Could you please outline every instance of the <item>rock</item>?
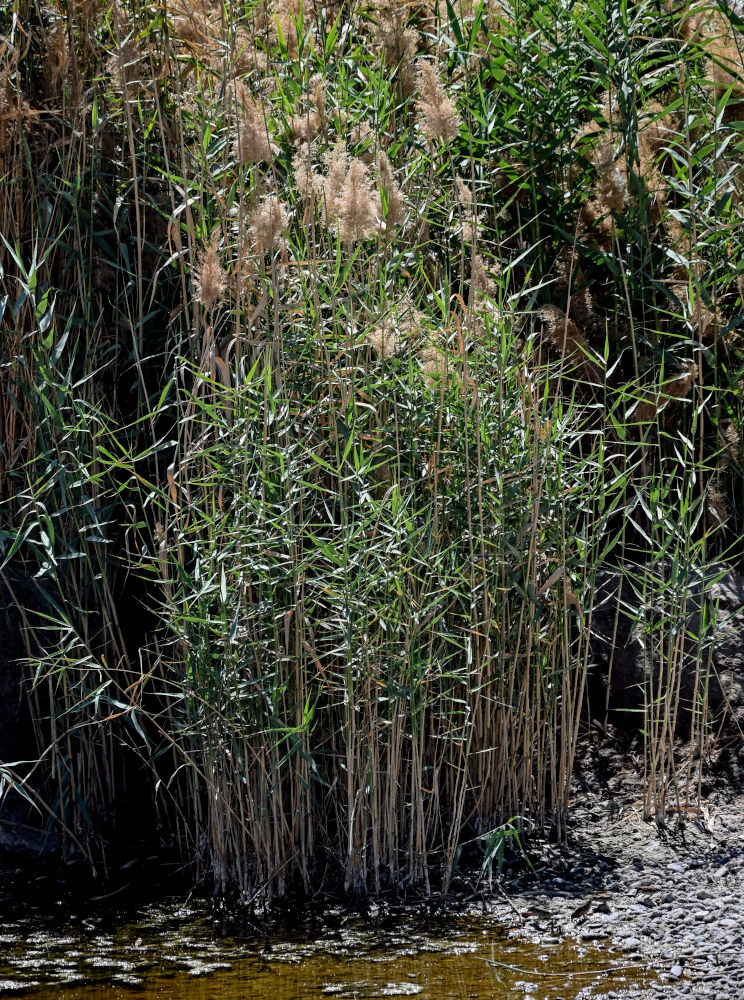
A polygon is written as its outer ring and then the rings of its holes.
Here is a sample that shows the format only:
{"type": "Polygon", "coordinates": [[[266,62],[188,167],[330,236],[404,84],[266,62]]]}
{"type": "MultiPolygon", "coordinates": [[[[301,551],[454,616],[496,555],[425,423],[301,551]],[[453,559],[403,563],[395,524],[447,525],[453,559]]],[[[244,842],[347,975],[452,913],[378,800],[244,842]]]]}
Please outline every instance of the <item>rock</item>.
{"type": "Polygon", "coordinates": [[[744,578],[726,563],[681,567],[669,560],[649,565],[626,563],[619,569],[597,571],[592,605],[586,617],[590,656],[596,676],[610,692],[610,709],[640,711],[649,700],[665,694],[672,703],[679,696],[678,727],[689,728],[691,711],[700,707],[707,692],[708,707],[717,717],[726,714],[738,725],[744,720],[744,578]]]}

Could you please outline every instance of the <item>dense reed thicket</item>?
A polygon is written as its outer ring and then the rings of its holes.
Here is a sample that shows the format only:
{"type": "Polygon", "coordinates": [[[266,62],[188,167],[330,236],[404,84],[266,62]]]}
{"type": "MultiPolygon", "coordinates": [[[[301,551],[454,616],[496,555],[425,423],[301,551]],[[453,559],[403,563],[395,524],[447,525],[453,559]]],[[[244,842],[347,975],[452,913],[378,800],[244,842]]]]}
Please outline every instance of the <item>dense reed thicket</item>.
{"type": "MultiPolygon", "coordinates": [[[[742,102],[744,87],[738,16],[724,7],[574,0],[391,3],[247,0],[241,3],[11,0],[0,13],[0,419],[1,571],[15,619],[23,622],[38,758],[25,791],[97,865],[117,832],[150,822],[223,892],[261,901],[336,881],[361,894],[404,884],[429,893],[448,886],[464,846],[480,843],[488,859],[512,831],[536,823],[564,836],[589,663],[587,631],[596,568],[630,559],[664,564],[671,607],[689,566],[721,557],[741,561],[742,102]]],[[[678,610],[647,640],[661,649],[670,683],[648,693],[643,722],[648,812],[662,818],[669,791],[688,796],[697,765],[680,770],[672,747],[683,598],[678,610]]],[[[690,753],[702,760],[710,737],[703,696],[693,710],[690,753]]],[[[6,764],[5,781],[27,772],[6,764]]]]}

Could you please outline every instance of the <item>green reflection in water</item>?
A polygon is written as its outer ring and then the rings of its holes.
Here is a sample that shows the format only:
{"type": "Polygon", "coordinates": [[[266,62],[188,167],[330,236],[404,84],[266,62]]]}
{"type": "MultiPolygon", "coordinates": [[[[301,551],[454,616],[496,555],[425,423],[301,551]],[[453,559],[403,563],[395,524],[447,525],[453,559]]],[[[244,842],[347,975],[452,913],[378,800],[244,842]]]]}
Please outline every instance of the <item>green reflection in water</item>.
{"type": "Polygon", "coordinates": [[[328,921],[258,942],[216,936],[213,924],[202,910],[175,905],[143,909],[135,922],[115,926],[98,919],[70,917],[66,923],[39,914],[0,927],[0,993],[17,995],[21,992],[38,1000],[238,1000],[244,998],[271,998],[275,1000],[309,1000],[322,997],[365,998],[417,996],[424,1000],[530,997],[546,1000],[586,998],[611,990],[636,992],[656,979],[654,974],[599,946],[581,946],[568,939],[557,943],[516,941],[505,928],[487,917],[454,918],[437,924],[401,918],[373,924],[353,917],[329,916],[328,921]]]}

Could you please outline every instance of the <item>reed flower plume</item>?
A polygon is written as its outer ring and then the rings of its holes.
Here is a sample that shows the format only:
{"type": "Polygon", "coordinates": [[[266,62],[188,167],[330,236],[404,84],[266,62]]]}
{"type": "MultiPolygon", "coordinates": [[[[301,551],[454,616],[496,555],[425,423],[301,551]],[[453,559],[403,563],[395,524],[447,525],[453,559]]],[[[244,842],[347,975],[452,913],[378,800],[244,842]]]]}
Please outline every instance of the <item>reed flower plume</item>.
{"type": "Polygon", "coordinates": [[[314,170],[312,145],[308,143],[302,143],[298,148],[292,160],[292,173],[294,188],[302,199],[307,202],[313,202],[323,193],[324,179],[314,170]]]}
{"type": "Polygon", "coordinates": [[[574,364],[582,382],[592,385],[602,385],[604,380],[604,370],[585,337],[574,321],[555,305],[546,303],[536,312],[542,323],[544,332],[554,349],[564,358],[574,364]]]}
{"type": "Polygon", "coordinates": [[[418,123],[421,130],[431,141],[453,141],[459,134],[460,120],[453,101],[447,94],[432,63],[420,59],[417,65],[419,70],[417,80],[419,95],[417,103],[418,123]]]}
{"type": "Polygon", "coordinates": [[[462,239],[467,243],[476,243],[478,230],[483,220],[483,213],[478,212],[478,206],[470,187],[461,177],[456,176],[456,189],[463,216],[461,226],[462,239]]]}
{"type": "Polygon", "coordinates": [[[305,143],[310,142],[318,136],[320,129],[320,120],[316,111],[310,108],[293,116],[290,122],[290,132],[294,141],[305,143]]]}
{"type": "Polygon", "coordinates": [[[653,420],[671,404],[688,396],[695,384],[698,376],[698,370],[697,365],[693,363],[681,374],[665,381],[657,391],[643,397],[632,410],[632,419],[636,422],[646,423],[653,420]]]}
{"type": "Polygon", "coordinates": [[[682,24],[681,33],[683,37],[697,44],[707,55],[706,78],[709,82],[715,99],[720,99],[724,94],[728,95],[723,121],[741,120],[744,116],[744,60],[740,33],[719,7],[709,2],[690,3],[689,12],[682,24]]]}
{"type": "Polygon", "coordinates": [[[327,227],[331,227],[338,215],[341,195],[343,190],[349,165],[349,157],[342,142],[338,142],[334,147],[326,152],[324,159],[327,170],[327,174],[323,182],[322,189],[324,208],[324,222],[327,227]]]}
{"type": "Polygon", "coordinates": [[[290,131],[294,142],[312,142],[321,132],[326,138],[328,127],[328,121],[326,113],[326,84],[323,75],[317,72],[310,80],[310,91],[307,101],[307,107],[293,116],[290,122],[290,131]]]}
{"type": "Polygon", "coordinates": [[[343,243],[353,243],[366,238],[378,229],[379,220],[375,199],[371,188],[368,168],[360,159],[353,159],[350,165],[337,202],[338,232],[343,243]]]}
{"type": "Polygon", "coordinates": [[[227,284],[227,277],[220,260],[218,248],[219,240],[219,231],[216,231],[205,250],[200,255],[197,264],[195,283],[195,297],[208,311],[223,297],[227,284]]]}
{"type": "Polygon", "coordinates": [[[268,124],[262,106],[255,100],[244,86],[238,85],[238,92],[242,113],[234,146],[235,156],[242,165],[268,163],[272,161],[276,152],[277,148],[271,140],[268,128],[268,124]]]}
{"type": "Polygon", "coordinates": [[[45,89],[48,98],[57,98],[61,95],[63,82],[68,70],[69,60],[65,31],[58,25],[49,35],[44,67],[45,89]]]}
{"type": "Polygon", "coordinates": [[[250,230],[256,249],[261,253],[271,251],[287,230],[289,220],[287,210],[282,201],[275,195],[270,195],[257,207],[252,215],[250,230]]]}
{"type": "Polygon", "coordinates": [[[377,16],[378,20],[374,27],[372,36],[378,50],[382,52],[385,64],[388,69],[399,74],[404,93],[411,93],[415,87],[415,74],[413,68],[413,61],[418,50],[418,32],[408,25],[409,19],[409,8],[407,4],[391,0],[383,0],[378,6],[377,16]]]}
{"type": "Polygon", "coordinates": [[[442,348],[433,338],[429,338],[419,352],[419,358],[420,366],[424,376],[424,380],[429,387],[433,386],[440,377],[446,374],[448,365],[446,352],[442,348]]]}

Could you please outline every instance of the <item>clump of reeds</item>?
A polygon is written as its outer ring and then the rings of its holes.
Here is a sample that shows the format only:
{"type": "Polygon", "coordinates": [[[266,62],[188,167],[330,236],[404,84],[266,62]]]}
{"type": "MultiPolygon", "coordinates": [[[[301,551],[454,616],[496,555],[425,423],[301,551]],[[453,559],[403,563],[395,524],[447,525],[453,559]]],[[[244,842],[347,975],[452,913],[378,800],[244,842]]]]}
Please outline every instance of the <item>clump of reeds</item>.
{"type": "MultiPolygon", "coordinates": [[[[375,12],[296,0],[240,6],[178,0],[164,25],[119,2],[111,19],[93,2],[60,12],[0,21],[0,233],[0,398],[3,571],[33,579],[45,612],[26,611],[39,759],[53,762],[39,795],[93,857],[96,833],[124,829],[127,781],[145,781],[161,831],[218,890],[250,904],[317,888],[332,869],[349,892],[375,893],[402,886],[432,895],[452,883],[461,846],[515,824],[567,832],[573,759],[582,733],[594,573],[602,560],[659,550],[691,563],[737,539],[738,512],[741,344],[737,332],[740,135],[732,128],[740,74],[729,22],[692,13],[677,39],[636,6],[608,21],[601,5],[504,12],[473,2],[377,5],[375,12]],[[605,71],[627,47],[624,87],[605,71]],[[693,50],[710,62],[699,80],[693,50]]],[[[648,637],[663,649],[667,680],[646,692],[647,810],[663,816],[664,801],[685,786],[674,755],[675,684],[684,669],[676,636],[685,608],[671,602],[669,622],[648,637]]],[[[703,703],[695,718],[695,753],[703,759],[709,725],[703,703]]]]}

